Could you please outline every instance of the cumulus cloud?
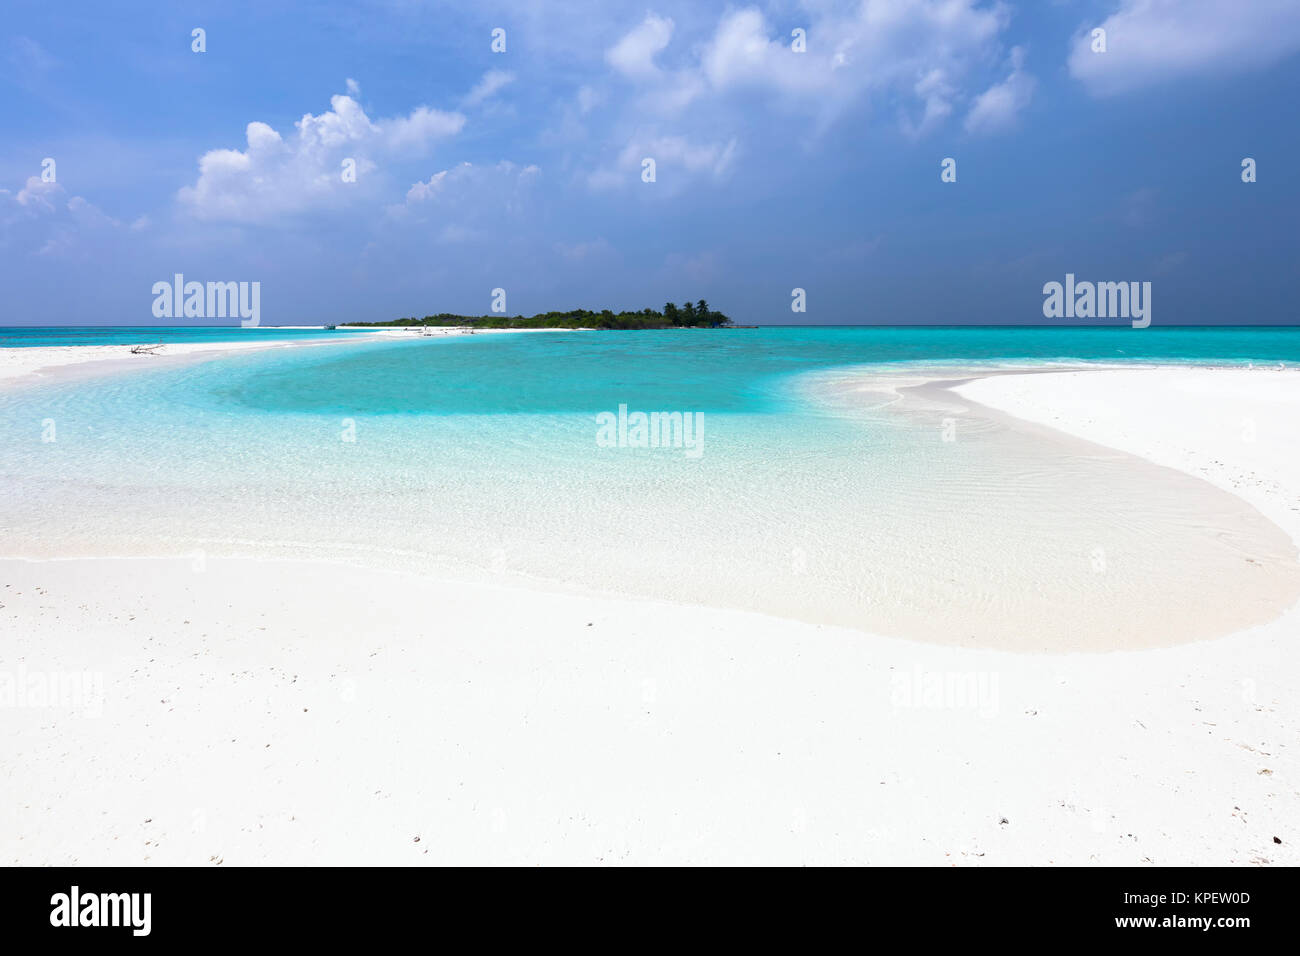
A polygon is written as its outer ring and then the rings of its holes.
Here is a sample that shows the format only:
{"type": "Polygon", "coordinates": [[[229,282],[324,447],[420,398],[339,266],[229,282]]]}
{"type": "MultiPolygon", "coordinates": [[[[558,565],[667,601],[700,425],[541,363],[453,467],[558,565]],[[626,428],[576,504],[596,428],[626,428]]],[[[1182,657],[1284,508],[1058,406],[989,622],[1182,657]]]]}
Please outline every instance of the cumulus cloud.
{"type": "Polygon", "coordinates": [[[253,222],[346,202],[363,191],[342,176],[345,159],[353,161],[359,182],[376,167],[376,158],[410,158],[425,154],[433,143],[459,133],[465,122],[464,115],[420,106],[407,115],[373,121],[351,95],[333,95],[330,110],[318,116],[307,113],[295,125],[296,133],[286,139],[269,125],[255,121],[246,126],[246,149],[216,149],[200,157],[198,180],[178,192],[179,204],[199,219],[253,222]]]}
{"type": "Polygon", "coordinates": [[[829,78],[829,60],[825,54],[809,57],[808,52],[795,53],[788,42],[769,38],[770,28],[763,13],[754,7],[729,13],[723,17],[702,57],[702,72],[712,86],[717,89],[747,85],[763,86],[789,91],[811,91],[824,88],[829,78]]]}
{"type": "Polygon", "coordinates": [[[730,168],[742,130],[722,131],[734,115],[752,115],[752,108],[734,109],[742,97],[762,103],[764,108],[801,116],[815,136],[861,102],[889,104],[905,134],[922,137],[964,110],[967,130],[987,133],[1007,127],[1031,99],[1036,80],[1023,69],[1023,52],[1013,50],[1011,72],[990,86],[989,70],[1005,56],[1001,40],[1010,18],[1006,5],[975,0],[862,0],[856,3],[818,3],[805,6],[805,17],[793,21],[803,32],[798,50],[789,23],[778,29],[759,6],[728,9],[699,41],[687,44],[675,36],[674,21],[650,12],[606,50],[605,60],[634,92],[625,104],[623,128],[615,127],[611,136],[617,156],[588,175],[587,184],[598,189],[637,183],[641,159],[653,157],[661,170],[722,179],[730,168]]]}
{"type": "Polygon", "coordinates": [[[1030,103],[1036,84],[1035,79],[1023,71],[1024,52],[1022,48],[1016,46],[1011,53],[1011,72],[1005,80],[991,87],[976,98],[964,122],[964,128],[970,133],[983,133],[1000,131],[1012,126],[1018,113],[1030,103]]]}
{"type": "Polygon", "coordinates": [[[10,194],[8,190],[0,190],[0,194],[12,195],[17,205],[34,213],[42,211],[51,212],[55,210],[55,202],[64,202],[65,190],[56,182],[48,182],[35,175],[27,179],[23,187],[16,195],[10,194]]]}
{"type": "Polygon", "coordinates": [[[1002,4],[982,8],[977,0],[868,0],[852,6],[818,5],[806,25],[806,50],[795,52],[791,35],[777,31],[757,6],[727,11],[690,66],[676,71],[660,70],[653,57],[667,46],[672,36],[671,22],[650,15],[607,52],[607,60],[623,74],[648,88],[647,103],[659,98],[665,112],[684,108],[702,95],[750,89],[776,94],[781,101],[836,114],[866,94],[887,93],[910,103],[920,119],[903,123],[914,132],[928,127],[949,114],[972,73],[997,54],[1000,36],[1009,19],[1002,4]]]}
{"type": "Polygon", "coordinates": [[[637,79],[643,79],[658,76],[661,70],[654,62],[654,57],[667,46],[673,33],[674,23],[670,18],[661,18],[650,12],[641,23],[625,35],[605,53],[607,62],[625,76],[637,79]]]}
{"type": "Polygon", "coordinates": [[[1291,0],[1122,0],[1119,10],[1100,23],[1084,25],[1074,39],[1068,63],[1070,73],[1095,95],[1111,95],[1187,76],[1221,74],[1268,66],[1300,50],[1300,5],[1291,0]],[[1106,53],[1092,51],[1092,30],[1098,26],[1106,31],[1106,53]]]}

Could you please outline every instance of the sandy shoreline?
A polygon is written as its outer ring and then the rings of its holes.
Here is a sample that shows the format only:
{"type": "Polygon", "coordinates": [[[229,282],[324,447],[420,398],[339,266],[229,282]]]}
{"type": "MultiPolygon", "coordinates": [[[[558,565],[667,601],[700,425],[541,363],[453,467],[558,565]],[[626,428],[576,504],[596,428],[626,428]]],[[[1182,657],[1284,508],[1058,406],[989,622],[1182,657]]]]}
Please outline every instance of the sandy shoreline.
{"type": "Polygon", "coordinates": [[[1157,367],[1140,369],[1115,368],[982,378],[956,388],[958,394],[1027,421],[1060,429],[1077,436],[1195,476],[1243,498],[1290,535],[1300,547],[1300,369],[1157,367]]]}
{"type": "MultiPolygon", "coordinates": [[[[56,378],[80,375],[114,374],[120,371],[215,358],[228,353],[285,348],[322,347],[390,340],[410,340],[441,335],[494,334],[553,330],[477,329],[451,327],[428,330],[413,328],[362,329],[358,327],[346,327],[351,330],[335,337],[214,342],[167,343],[158,346],[145,338],[135,344],[43,346],[0,348],[0,388],[18,386],[56,378]],[[139,345],[149,348],[148,352],[132,353],[139,345]]],[[[285,329],[311,329],[319,326],[286,326],[285,329]]]]}
{"type": "MultiPolygon", "coordinates": [[[[100,345],[39,346],[0,349],[0,388],[26,385],[74,375],[110,374],[210,358],[237,352],[284,348],[337,345],[346,343],[344,339],[326,339],[169,343],[158,346],[143,339],[138,344],[100,345]],[[132,349],[146,346],[150,351],[133,354],[132,349]]],[[[369,334],[357,333],[357,341],[373,341],[386,333],[369,334]]]]}
{"type": "MultiPolygon", "coordinates": [[[[1300,734],[1300,617],[1295,607],[1280,619],[1224,638],[1165,649],[1051,656],[928,645],[734,611],[521,590],[308,562],[214,559],[0,560],[0,620],[4,623],[1,756],[0,861],[25,864],[486,863],[797,863],[1231,865],[1299,863],[1295,741],[1300,734]]],[[[956,387],[959,397],[1199,476],[1241,496],[1300,542],[1300,394],[1294,372],[1147,368],[993,376],[956,387]]]]}

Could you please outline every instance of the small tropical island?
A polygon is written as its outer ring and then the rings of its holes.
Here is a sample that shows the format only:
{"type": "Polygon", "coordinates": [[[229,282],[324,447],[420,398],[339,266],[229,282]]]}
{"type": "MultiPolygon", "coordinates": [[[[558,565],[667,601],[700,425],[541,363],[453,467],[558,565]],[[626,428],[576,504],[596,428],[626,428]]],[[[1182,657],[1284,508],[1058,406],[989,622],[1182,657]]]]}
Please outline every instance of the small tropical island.
{"type": "Polygon", "coordinates": [[[473,316],[443,313],[418,318],[412,317],[380,322],[351,322],[348,327],[460,327],[502,329],[566,328],[571,329],[626,330],[686,328],[715,328],[734,327],[731,319],[721,312],[712,310],[703,298],[694,303],[688,301],[681,308],[672,302],[666,303],[661,312],[647,307],[639,312],[577,309],[568,311],[551,311],[530,316],[481,315],[473,316]]]}

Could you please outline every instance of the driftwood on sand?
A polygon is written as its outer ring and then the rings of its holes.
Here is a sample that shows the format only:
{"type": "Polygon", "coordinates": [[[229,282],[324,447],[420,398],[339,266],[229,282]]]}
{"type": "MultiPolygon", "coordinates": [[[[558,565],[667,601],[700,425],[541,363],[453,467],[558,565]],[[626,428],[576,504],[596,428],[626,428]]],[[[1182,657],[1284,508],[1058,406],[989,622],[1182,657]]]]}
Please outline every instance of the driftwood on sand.
{"type": "Polygon", "coordinates": [[[130,350],[131,354],[155,354],[156,350],[162,348],[163,342],[151,345],[147,345],[143,344],[132,346],[130,350]]]}

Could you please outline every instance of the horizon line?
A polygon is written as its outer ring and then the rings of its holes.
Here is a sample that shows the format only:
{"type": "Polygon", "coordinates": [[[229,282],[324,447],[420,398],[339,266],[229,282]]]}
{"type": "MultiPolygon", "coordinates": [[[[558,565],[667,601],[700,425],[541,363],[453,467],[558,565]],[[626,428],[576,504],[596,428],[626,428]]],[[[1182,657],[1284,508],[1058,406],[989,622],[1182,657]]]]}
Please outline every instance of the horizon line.
{"type": "MultiPolygon", "coordinates": [[[[863,328],[1026,329],[1058,330],[1069,329],[1118,330],[1132,328],[1128,323],[1106,324],[958,323],[850,323],[768,323],[757,322],[748,324],[735,324],[733,328],[863,328]]],[[[329,325],[262,325],[251,327],[236,325],[163,325],[123,324],[77,325],[20,324],[16,325],[0,325],[0,330],[49,329],[221,329],[251,332],[271,330],[327,330],[329,325]]],[[[1300,323],[1273,323],[1226,324],[1220,323],[1171,323],[1153,324],[1146,330],[1163,328],[1198,329],[1300,329],[1300,323]]],[[[609,330],[605,331],[672,331],[667,329],[609,330]]],[[[348,322],[337,322],[334,326],[349,326],[348,322]]],[[[364,330],[363,326],[351,326],[359,331],[364,330]]],[[[396,328],[408,328],[414,326],[392,326],[396,328]]]]}

